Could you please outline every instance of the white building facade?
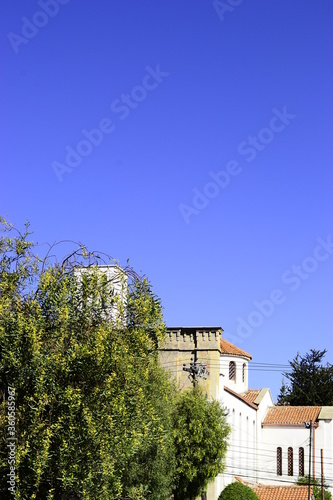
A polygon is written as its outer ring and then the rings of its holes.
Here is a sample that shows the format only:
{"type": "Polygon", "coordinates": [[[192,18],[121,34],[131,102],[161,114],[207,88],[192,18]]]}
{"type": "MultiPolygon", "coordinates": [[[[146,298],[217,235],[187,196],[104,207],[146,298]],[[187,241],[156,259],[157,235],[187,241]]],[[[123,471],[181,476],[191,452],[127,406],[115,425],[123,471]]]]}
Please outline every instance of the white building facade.
{"type": "Polygon", "coordinates": [[[330,490],[333,494],[333,407],[306,407],[275,406],[268,388],[258,390],[248,389],[248,366],[251,360],[251,355],[226,341],[221,339],[219,402],[228,409],[228,420],[232,430],[230,437],[224,473],[216,478],[218,494],[230,483],[239,478],[254,484],[293,485],[299,477],[309,474],[310,432],[311,430],[311,475],[320,480],[321,474],[321,454],[323,455],[324,475],[330,490]]]}

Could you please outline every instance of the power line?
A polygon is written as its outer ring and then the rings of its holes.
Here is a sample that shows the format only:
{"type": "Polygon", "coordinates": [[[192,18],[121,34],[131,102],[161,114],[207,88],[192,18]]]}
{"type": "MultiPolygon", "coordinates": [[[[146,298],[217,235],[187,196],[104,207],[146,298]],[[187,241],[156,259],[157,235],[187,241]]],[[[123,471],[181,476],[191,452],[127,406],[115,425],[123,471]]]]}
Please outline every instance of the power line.
{"type": "MultiPolygon", "coordinates": [[[[258,371],[269,372],[267,371],[283,373],[281,372],[287,372],[286,368],[281,367],[280,369],[278,366],[273,365],[269,366],[270,365],[266,366],[258,366],[248,367],[249,372],[250,371],[258,371]]],[[[165,368],[176,366],[178,367],[186,358],[182,358],[182,359],[170,361],[161,362],[161,366],[165,368]]],[[[224,366],[218,363],[211,362],[208,358],[200,358],[201,362],[202,361],[208,362],[210,367],[215,368],[221,368],[227,370],[228,366],[224,366]]]]}
{"type": "MultiPolygon", "coordinates": [[[[286,481],[285,479],[279,478],[282,476],[277,476],[276,471],[271,471],[266,469],[256,468],[253,467],[248,465],[246,466],[237,464],[231,465],[233,464],[225,464],[227,468],[227,469],[231,469],[234,470],[233,475],[238,475],[237,471],[245,471],[255,472],[259,474],[266,474],[266,478],[265,476],[260,477],[260,479],[263,479],[272,480],[272,478],[267,476],[271,475],[275,476],[275,480],[280,482],[281,481],[286,481]]],[[[333,482],[333,477],[329,476],[324,478],[328,482],[333,482]]],[[[300,477],[297,475],[293,475],[289,477],[297,478],[300,477]]],[[[227,460],[230,461],[230,457],[228,457],[227,460]]],[[[283,475],[287,476],[287,473],[283,475]]]]}
{"type": "MultiPolygon", "coordinates": [[[[255,454],[256,456],[264,459],[268,459],[272,461],[276,461],[276,449],[265,450],[265,449],[248,446],[233,444],[235,443],[231,443],[228,447],[228,451],[234,452],[240,455],[244,455],[244,457],[249,457],[255,454]]],[[[333,463],[330,459],[325,459],[324,463],[328,466],[332,465],[333,463]]],[[[315,455],[316,459],[320,460],[320,455],[315,455]]],[[[300,448],[295,446],[292,448],[300,448]]]]}
{"type": "MultiPolygon", "coordinates": [[[[270,477],[268,477],[262,476],[258,477],[258,474],[247,474],[240,472],[225,471],[220,475],[227,475],[225,476],[235,477],[235,475],[242,478],[247,479],[254,479],[255,481],[260,480],[272,481],[276,481],[277,484],[274,484],[274,486],[279,486],[279,484],[283,483],[297,485],[297,478],[296,480],[276,479],[275,480],[270,477]]],[[[325,480],[327,484],[332,483],[332,479],[328,480],[325,476],[325,480]]],[[[245,471],[251,469],[244,469],[245,471]]],[[[253,472],[257,472],[256,470],[253,472]]],[[[272,485],[271,483],[270,486],[272,485]]],[[[307,485],[302,485],[305,486],[307,485]]]]}

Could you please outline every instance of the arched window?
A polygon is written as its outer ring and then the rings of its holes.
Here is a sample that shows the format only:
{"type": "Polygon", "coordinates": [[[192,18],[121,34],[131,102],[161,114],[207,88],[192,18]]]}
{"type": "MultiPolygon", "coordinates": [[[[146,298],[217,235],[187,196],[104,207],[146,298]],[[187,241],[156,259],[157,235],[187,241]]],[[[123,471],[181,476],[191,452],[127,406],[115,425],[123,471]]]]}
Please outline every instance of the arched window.
{"type": "Polygon", "coordinates": [[[244,363],[242,367],[242,382],[245,383],[245,376],[246,364],[244,363]]]}
{"type": "Polygon", "coordinates": [[[279,447],[277,449],[277,474],[278,476],[282,476],[282,449],[283,448],[279,447]]]}
{"type": "Polygon", "coordinates": [[[294,448],[290,447],[288,449],[288,476],[293,476],[293,449],[294,448]]]}
{"type": "Polygon", "coordinates": [[[299,476],[304,476],[304,449],[305,448],[301,447],[299,449],[299,476]]]}
{"type": "Polygon", "coordinates": [[[236,365],[234,361],[230,361],[229,366],[229,380],[237,381],[236,380],[236,365]]]}

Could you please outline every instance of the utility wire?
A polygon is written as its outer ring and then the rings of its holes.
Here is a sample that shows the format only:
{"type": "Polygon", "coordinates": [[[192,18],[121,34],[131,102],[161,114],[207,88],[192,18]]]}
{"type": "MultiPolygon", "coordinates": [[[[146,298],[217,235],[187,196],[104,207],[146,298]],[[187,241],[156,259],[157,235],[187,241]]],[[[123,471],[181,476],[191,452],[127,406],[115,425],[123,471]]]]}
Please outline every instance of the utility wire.
{"type": "MultiPolygon", "coordinates": [[[[280,369],[277,365],[273,365],[261,366],[254,365],[248,367],[248,371],[261,371],[268,372],[266,371],[277,372],[288,372],[288,368],[280,367],[280,369]]],[[[177,361],[175,360],[171,361],[161,362],[161,366],[164,368],[168,368],[174,366],[178,366],[184,362],[188,362],[191,360],[185,357],[177,361]]],[[[222,365],[218,363],[211,362],[208,358],[201,358],[200,356],[200,361],[207,362],[211,368],[221,368],[227,370],[229,365],[222,365]]]]}
{"type": "MultiPolygon", "coordinates": [[[[274,480],[270,477],[266,477],[262,476],[258,477],[258,475],[252,474],[247,474],[240,472],[241,473],[235,472],[235,473],[231,471],[225,471],[220,475],[227,475],[225,476],[235,477],[235,475],[242,478],[247,479],[254,479],[255,481],[259,480],[260,481],[265,480],[270,481],[274,480]]],[[[277,484],[270,484],[265,486],[279,486],[281,482],[282,483],[291,484],[296,486],[297,484],[297,480],[298,479],[294,480],[276,479],[277,484]]],[[[328,480],[325,476],[325,480],[328,486],[332,481],[333,480],[328,480]]],[[[305,486],[307,485],[303,485],[301,486],[305,486]]]]}

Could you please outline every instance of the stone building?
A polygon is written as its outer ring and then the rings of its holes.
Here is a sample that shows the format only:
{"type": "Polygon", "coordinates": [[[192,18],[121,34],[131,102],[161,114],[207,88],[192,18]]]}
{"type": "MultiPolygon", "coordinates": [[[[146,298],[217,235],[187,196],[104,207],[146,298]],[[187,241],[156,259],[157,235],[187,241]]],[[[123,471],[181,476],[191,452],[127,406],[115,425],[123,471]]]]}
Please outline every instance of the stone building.
{"type": "Polygon", "coordinates": [[[222,329],[219,327],[170,327],[167,331],[167,338],[163,345],[159,345],[161,364],[173,374],[181,389],[185,389],[191,386],[191,382],[188,372],[183,369],[189,367],[190,363],[195,361],[199,364],[201,363],[205,365],[209,375],[206,379],[198,378],[200,384],[211,398],[217,399],[219,394],[219,380],[220,372],[219,368],[220,362],[222,329]]]}

